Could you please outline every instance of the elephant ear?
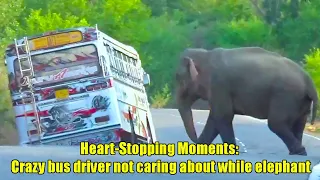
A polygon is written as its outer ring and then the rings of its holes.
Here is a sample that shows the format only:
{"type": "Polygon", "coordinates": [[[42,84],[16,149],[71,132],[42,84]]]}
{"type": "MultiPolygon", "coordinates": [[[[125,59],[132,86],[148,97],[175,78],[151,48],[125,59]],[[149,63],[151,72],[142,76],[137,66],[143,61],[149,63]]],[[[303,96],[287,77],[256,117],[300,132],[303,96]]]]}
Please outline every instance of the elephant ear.
{"type": "Polygon", "coordinates": [[[190,74],[192,82],[193,80],[194,82],[197,78],[198,74],[198,72],[193,61],[190,57],[186,57],[184,58],[185,64],[186,64],[190,74]]]}

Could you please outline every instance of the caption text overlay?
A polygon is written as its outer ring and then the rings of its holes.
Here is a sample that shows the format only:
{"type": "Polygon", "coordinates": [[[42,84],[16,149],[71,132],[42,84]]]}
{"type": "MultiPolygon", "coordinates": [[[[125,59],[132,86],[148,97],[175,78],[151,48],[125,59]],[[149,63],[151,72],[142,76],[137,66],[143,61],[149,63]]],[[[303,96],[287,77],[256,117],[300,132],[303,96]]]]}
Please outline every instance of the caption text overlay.
{"type": "MultiPolygon", "coordinates": [[[[169,158],[173,161],[164,161],[159,158],[152,162],[144,161],[136,161],[130,160],[121,162],[109,161],[94,161],[89,159],[85,160],[78,159],[73,162],[60,162],[49,160],[42,162],[25,162],[15,159],[11,161],[11,173],[16,174],[26,173],[29,174],[62,173],[120,173],[124,174],[133,173],[157,173],[174,175],[178,173],[242,173],[270,173],[274,174],[287,173],[311,173],[311,163],[309,160],[300,162],[289,162],[286,160],[275,162],[264,160],[257,162],[251,162],[240,159],[235,160],[227,159],[224,161],[216,161],[214,156],[209,156],[207,161],[196,162],[191,159],[193,156],[189,159],[183,162],[179,161],[175,161],[175,158],[169,158]]],[[[229,145],[225,143],[221,144],[195,144],[187,142],[179,142],[176,144],[164,144],[157,142],[153,144],[134,144],[121,142],[117,146],[113,143],[107,144],[90,144],[87,142],[80,142],[80,155],[115,155],[128,156],[128,160],[133,155],[144,156],[163,155],[173,157],[176,155],[239,155],[239,146],[231,144],[229,145]]],[[[109,158],[100,158],[106,160],[109,158]]]]}

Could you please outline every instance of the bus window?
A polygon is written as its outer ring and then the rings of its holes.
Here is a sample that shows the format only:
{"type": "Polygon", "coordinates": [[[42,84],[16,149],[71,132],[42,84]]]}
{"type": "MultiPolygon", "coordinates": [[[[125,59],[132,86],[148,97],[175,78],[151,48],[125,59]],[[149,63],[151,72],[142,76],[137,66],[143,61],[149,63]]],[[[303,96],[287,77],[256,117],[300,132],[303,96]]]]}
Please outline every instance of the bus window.
{"type": "Polygon", "coordinates": [[[123,58],[126,63],[128,63],[127,57],[128,56],[122,53],[123,58]]]}
{"type": "Polygon", "coordinates": [[[120,76],[122,76],[123,71],[123,67],[121,59],[120,60],[121,56],[120,54],[117,50],[116,52],[116,58],[118,65],[119,63],[119,68],[118,69],[120,72],[120,76]]]}
{"type": "MultiPolygon", "coordinates": [[[[71,80],[78,79],[91,76],[101,74],[101,68],[99,64],[99,61],[96,47],[93,45],[86,45],[84,46],[74,47],[66,49],[35,55],[31,56],[36,81],[36,85],[42,85],[53,84],[65,81],[71,80]]],[[[19,66],[19,61],[15,60],[15,72],[20,71],[16,69],[19,66]]],[[[21,65],[24,66],[24,64],[21,65]]]]}
{"type": "Polygon", "coordinates": [[[136,59],[132,59],[133,61],[133,65],[136,66],[137,66],[137,60],[136,59]]]}
{"type": "Polygon", "coordinates": [[[116,58],[119,65],[119,69],[122,74],[123,68],[123,66],[121,61],[119,52],[117,50],[116,53],[116,58]]]}
{"type": "Polygon", "coordinates": [[[119,64],[120,64],[120,69],[122,77],[123,76],[125,72],[124,65],[121,54],[120,52],[117,52],[117,56],[119,64]]]}
{"type": "Polygon", "coordinates": [[[133,74],[135,79],[137,78],[137,70],[133,65],[133,70],[134,70],[133,74]]]}
{"type": "Polygon", "coordinates": [[[126,62],[127,73],[130,75],[126,77],[130,78],[128,79],[131,79],[131,76],[130,76],[132,73],[130,62],[130,58],[129,60],[128,56],[124,55],[125,60],[127,63],[126,62]]]}
{"type": "Polygon", "coordinates": [[[111,68],[115,68],[115,64],[114,59],[112,56],[112,52],[110,46],[107,45],[106,48],[110,61],[110,66],[111,68]]]}
{"type": "Polygon", "coordinates": [[[138,71],[138,80],[141,81],[142,81],[143,77],[142,79],[142,70],[140,68],[138,71]]]}
{"type": "Polygon", "coordinates": [[[121,59],[122,65],[123,63],[124,73],[128,73],[127,69],[126,65],[127,66],[125,55],[122,53],[120,53],[121,59]]]}
{"type": "Polygon", "coordinates": [[[112,50],[112,54],[115,64],[116,71],[118,74],[119,69],[120,71],[120,66],[119,61],[117,57],[116,50],[112,50]]]}
{"type": "Polygon", "coordinates": [[[137,70],[134,66],[133,69],[133,75],[136,82],[137,76],[137,70]]]}
{"type": "Polygon", "coordinates": [[[127,76],[131,81],[131,68],[129,63],[127,64],[128,76],[127,76]]]}
{"type": "Polygon", "coordinates": [[[137,80],[138,82],[141,78],[140,77],[140,71],[141,70],[137,69],[137,80]]]}

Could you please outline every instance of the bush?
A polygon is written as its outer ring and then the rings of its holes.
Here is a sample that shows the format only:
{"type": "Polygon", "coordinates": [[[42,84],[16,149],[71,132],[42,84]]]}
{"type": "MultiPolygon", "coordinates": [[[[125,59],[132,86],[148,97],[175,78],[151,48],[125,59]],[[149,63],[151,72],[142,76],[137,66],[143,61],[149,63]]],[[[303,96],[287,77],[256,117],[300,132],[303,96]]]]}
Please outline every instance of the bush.
{"type": "Polygon", "coordinates": [[[244,19],[234,20],[226,22],[216,22],[210,27],[209,31],[206,35],[207,39],[208,47],[212,48],[213,47],[219,47],[230,48],[248,46],[259,46],[271,50],[276,50],[277,43],[275,38],[272,33],[272,29],[261,20],[255,17],[248,19],[244,19]]]}
{"type": "MultiPolygon", "coordinates": [[[[304,66],[305,69],[310,75],[313,80],[317,90],[319,97],[320,87],[320,48],[313,48],[310,52],[310,53],[305,55],[305,59],[306,63],[304,66]]],[[[320,106],[318,106],[318,110],[320,113],[320,106]]]]}
{"type": "Polygon", "coordinates": [[[2,111],[1,113],[0,111],[0,115],[2,118],[0,122],[0,144],[3,145],[17,145],[18,143],[18,134],[15,125],[13,113],[12,111],[2,111]]]}
{"type": "Polygon", "coordinates": [[[152,98],[151,96],[151,107],[156,108],[161,108],[168,104],[169,100],[171,99],[171,95],[170,90],[168,86],[168,84],[164,84],[166,85],[162,88],[162,90],[157,92],[152,98]]]}

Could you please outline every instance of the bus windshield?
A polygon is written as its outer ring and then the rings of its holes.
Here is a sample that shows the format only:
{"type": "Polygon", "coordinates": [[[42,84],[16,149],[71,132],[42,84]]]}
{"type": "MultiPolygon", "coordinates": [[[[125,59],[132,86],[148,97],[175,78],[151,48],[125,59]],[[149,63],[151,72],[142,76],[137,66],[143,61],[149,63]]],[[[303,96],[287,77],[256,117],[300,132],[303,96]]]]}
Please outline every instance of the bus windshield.
{"type": "MultiPolygon", "coordinates": [[[[93,45],[85,45],[83,46],[75,47],[67,49],[60,50],[32,56],[32,61],[35,77],[35,85],[37,86],[46,85],[50,84],[50,85],[66,81],[78,79],[91,76],[98,75],[101,71],[99,63],[98,55],[96,47],[93,45]]],[[[18,60],[15,60],[15,67],[16,77],[18,74],[20,75],[18,60]]],[[[24,68],[28,68],[28,64],[24,62],[21,66],[24,68]]]]}

